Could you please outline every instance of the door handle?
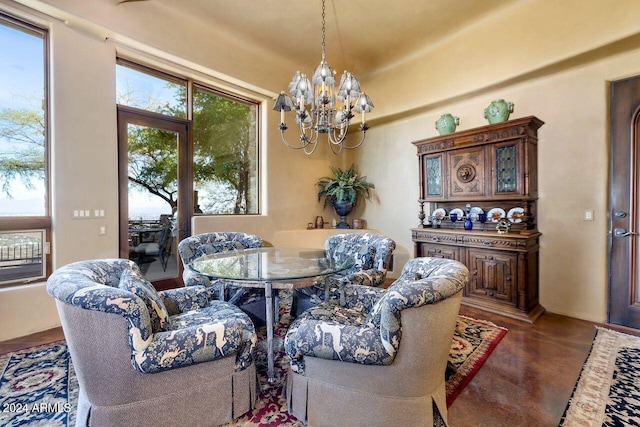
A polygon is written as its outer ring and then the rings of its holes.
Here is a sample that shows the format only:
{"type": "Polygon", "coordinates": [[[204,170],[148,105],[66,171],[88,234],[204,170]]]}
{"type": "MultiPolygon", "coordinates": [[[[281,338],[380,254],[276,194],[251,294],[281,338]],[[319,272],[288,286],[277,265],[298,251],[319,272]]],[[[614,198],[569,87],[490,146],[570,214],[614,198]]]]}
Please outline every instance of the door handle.
{"type": "Polygon", "coordinates": [[[623,228],[618,228],[614,229],[614,236],[619,238],[626,237],[631,235],[635,235],[639,234],[637,232],[629,231],[628,231],[623,228]]]}

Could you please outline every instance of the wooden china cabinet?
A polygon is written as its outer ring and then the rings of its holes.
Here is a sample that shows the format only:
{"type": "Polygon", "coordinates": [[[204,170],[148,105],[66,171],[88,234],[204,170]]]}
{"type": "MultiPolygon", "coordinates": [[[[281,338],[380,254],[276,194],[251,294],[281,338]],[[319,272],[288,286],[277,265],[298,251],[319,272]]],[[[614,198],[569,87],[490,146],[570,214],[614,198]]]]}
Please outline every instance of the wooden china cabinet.
{"type": "Polygon", "coordinates": [[[415,245],[415,256],[441,257],[460,261],[468,267],[471,275],[470,281],[463,294],[463,304],[532,323],[545,311],[538,299],[539,237],[536,223],[537,181],[537,131],[544,123],[537,118],[530,116],[413,142],[417,149],[420,175],[420,227],[412,229],[412,239],[415,245]],[[464,223],[468,208],[473,228],[465,231],[464,223]],[[458,220],[453,222],[448,214],[453,210],[458,213],[458,220]],[[483,225],[479,212],[489,216],[483,225]],[[501,233],[495,227],[502,224],[501,233]]]}

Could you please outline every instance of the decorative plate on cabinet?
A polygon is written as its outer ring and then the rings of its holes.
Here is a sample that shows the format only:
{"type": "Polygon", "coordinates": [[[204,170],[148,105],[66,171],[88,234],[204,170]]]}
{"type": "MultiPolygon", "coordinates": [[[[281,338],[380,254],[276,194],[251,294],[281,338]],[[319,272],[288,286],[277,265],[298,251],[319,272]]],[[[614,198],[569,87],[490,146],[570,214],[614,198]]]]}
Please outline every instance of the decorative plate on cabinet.
{"type": "Polygon", "coordinates": [[[454,214],[456,214],[458,218],[459,219],[464,218],[465,215],[463,210],[459,208],[453,208],[449,213],[449,215],[454,214]]]}
{"type": "Polygon", "coordinates": [[[498,222],[501,218],[505,218],[506,214],[504,210],[500,208],[494,208],[488,211],[487,215],[488,219],[492,221],[493,222],[498,222]]]}
{"type": "Polygon", "coordinates": [[[484,211],[482,208],[478,207],[472,207],[470,210],[470,216],[473,221],[478,221],[478,215],[485,212],[484,211]]]}
{"type": "Polygon", "coordinates": [[[522,218],[524,215],[524,209],[521,207],[515,207],[517,208],[513,208],[508,212],[507,217],[511,223],[518,223],[522,222],[522,218]]]}
{"type": "Polygon", "coordinates": [[[447,213],[445,209],[443,208],[437,208],[439,209],[435,209],[432,213],[432,216],[436,217],[441,219],[447,216],[447,213]]]}

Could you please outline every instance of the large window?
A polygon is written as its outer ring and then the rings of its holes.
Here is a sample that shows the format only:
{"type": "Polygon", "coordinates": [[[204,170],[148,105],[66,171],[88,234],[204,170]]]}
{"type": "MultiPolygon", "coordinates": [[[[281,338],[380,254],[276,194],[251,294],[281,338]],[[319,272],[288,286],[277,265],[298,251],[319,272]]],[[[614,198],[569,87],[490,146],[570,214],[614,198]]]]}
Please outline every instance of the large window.
{"type": "Polygon", "coordinates": [[[49,269],[48,244],[51,222],[48,203],[47,74],[47,34],[45,30],[0,13],[0,285],[13,284],[45,278],[49,269]]]}
{"type": "MultiPolygon", "coordinates": [[[[189,161],[192,165],[193,215],[259,214],[258,159],[258,102],[223,93],[193,80],[174,76],[120,59],[116,68],[117,104],[190,120],[192,125],[193,144],[189,161]]],[[[149,140],[136,149],[136,159],[140,165],[129,178],[130,189],[129,214],[136,218],[154,217],[175,210],[175,200],[153,193],[164,182],[174,182],[160,172],[171,173],[169,168],[162,169],[151,147],[162,145],[162,141],[149,140]],[[147,160],[141,161],[140,156],[147,156],[147,160]]]]}
{"type": "Polygon", "coordinates": [[[257,187],[257,104],[230,98],[201,86],[195,86],[193,93],[193,127],[194,139],[193,152],[194,186],[197,202],[196,213],[213,214],[252,214],[258,212],[257,187]]]}

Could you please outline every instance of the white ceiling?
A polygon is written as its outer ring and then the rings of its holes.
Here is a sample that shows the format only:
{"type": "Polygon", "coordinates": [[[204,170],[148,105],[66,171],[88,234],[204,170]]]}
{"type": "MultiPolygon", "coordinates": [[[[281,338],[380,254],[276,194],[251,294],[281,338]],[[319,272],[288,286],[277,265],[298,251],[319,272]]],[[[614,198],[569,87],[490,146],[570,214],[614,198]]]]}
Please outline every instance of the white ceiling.
{"type": "MultiPolygon", "coordinates": [[[[516,2],[518,0],[326,0],[326,60],[340,74],[344,67],[359,77],[402,61],[429,47],[482,17],[516,2]]],[[[321,0],[98,0],[117,4],[123,8],[144,8],[150,3],[158,3],[167,8],[191,15],[195,19],[217,26],[268,51],[277,52],[306,68],[309,64],[316,65],[321,60],[321,0]]]]}

